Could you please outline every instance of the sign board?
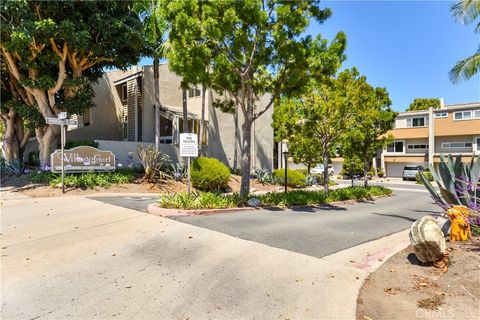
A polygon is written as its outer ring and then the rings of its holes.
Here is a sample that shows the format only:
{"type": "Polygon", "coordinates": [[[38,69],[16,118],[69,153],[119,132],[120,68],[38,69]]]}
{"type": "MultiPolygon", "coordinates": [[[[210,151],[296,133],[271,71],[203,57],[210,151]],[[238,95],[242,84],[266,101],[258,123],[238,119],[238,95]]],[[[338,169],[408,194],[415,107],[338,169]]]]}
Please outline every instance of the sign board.
{"type": "Polygon", "coordinates": [[[181,133],[180,136],[180,156],[183,157],[198,157],[198,145],[197,134],[191,133],[181,133]]]}
{"type": "Polygon", "coordinates": [[[58,125],[62,125],[64,120],[59,118],[47,117],[46,118],[46,123],[49,124],[58,125]]]}
{"type": "MultiPolygon", "coordinates": [[[[115,156],[111,151],[99,150],[93,147],[87,146],[80,146],[68,150],[64,150],[63,160],[64,164],[65,172],[77,172],[100,171],[115,171],[115,156]]],[[[51,154],[51,172],[62,172],[62,157],[61,150],[57,150],[51,154]]]]}
{"type": "Polygon", "coordinates": [[[69,119],[64,119],[58,118],[48,117],[46,118],[46,122],[47,124],[58,125],[63,125],[74,126],[78,126],[78,122],[77,120],[69,119]]]}
{"type": "Polygon", "coordinates": [[[58,114],[58,118],[61,119],[66,119],[67,117],[67,112],[62,112],[58,114]]]}

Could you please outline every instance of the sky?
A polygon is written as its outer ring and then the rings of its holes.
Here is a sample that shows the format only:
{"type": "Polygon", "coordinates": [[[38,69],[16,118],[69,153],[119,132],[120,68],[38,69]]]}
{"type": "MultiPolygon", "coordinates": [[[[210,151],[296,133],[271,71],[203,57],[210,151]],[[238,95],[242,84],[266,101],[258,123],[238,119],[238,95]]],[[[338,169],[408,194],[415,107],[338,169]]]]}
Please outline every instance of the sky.
{"type": "MultiPolygon", "coordinates": [[[[321,1],[321,7],[329,7],[334,14],[321,25],[313,21],[305,33],[315,36],[319,34],[328,39],[332,40],[337,32],[344,31],[347,37],[347,58],[342,68],[350,68],[355,66],[371,85],[378,87],[387,87],[393,107],[396,111],[404,111],[415,98],[444,98],[446,104],[473,102],[480,102],[480,73],[467,80],[455,85],[449,81],[448,73],[456,62],[473,54],[478,48],[480,35],[474,33],[474,24],[466,26],[455,21],[450,11],[453,1],[328,1],[321,1]]],[[[142,59],[141,64],[152,64],[152,59],[142,59]]]]}
{"type": "Polygon", "coordinates": [[[366,76],[369,83],[374,86],[386,87],[392,101],[392,107],[397,111],[404,111],[415,98],[444,98],[446,104],[480,101],[480,73],[468,80],[455,85],[449,81],[448,72],[458,61],[473,54],[479,47],[479,35],[474,33],[474,24],[466,26],[455,21],[449,9],[453,1],[323,1],[321,5],[332,9],[332,16],[321,25],[312,22],[307,32],[313,36],[319,34],[328,39],[332,39],[338,31],[345,31],[347,38],[347,59],[344,64],[345,68],[357,67],[360,73],[366,76]]]}

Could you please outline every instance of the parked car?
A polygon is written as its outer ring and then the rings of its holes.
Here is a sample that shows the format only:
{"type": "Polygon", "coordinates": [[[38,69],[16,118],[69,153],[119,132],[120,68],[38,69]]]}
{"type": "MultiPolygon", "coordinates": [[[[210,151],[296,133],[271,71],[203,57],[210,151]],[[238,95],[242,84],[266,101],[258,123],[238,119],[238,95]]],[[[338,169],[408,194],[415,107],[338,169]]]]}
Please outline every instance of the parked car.
{"type": "Polygon", "coordinates": [[[423,167],[422,166],[412,165],[406,165],[403,170],[403,172],[402,177],[404,181],[407,180],[411,179],[414,180],[416,179],[416,174],[417,174],[419,169],[423,169],[423,167]]]}
{"type": "MultiPolygon", "coordinates": [[[[318,165],[311,169],[310,172],[312,174],[323,174],[324,172],[324,165],[322,164],[318,164],[318,165]]],[[[329,176],[333,176],[335,173],[332,165],[328,165],[327,167],[328,173],[329,176]]]]}

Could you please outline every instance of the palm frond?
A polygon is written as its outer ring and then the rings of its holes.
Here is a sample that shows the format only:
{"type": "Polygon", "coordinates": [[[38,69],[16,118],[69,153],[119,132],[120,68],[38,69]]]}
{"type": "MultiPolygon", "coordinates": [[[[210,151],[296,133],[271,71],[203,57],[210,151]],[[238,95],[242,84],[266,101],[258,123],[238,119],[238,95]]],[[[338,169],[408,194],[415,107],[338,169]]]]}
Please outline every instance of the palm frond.
{"type": "Polygon", "coordinates": [[[457,62],[457,64],[450,70],[449,75],[450,81],[455,84],[456,84],[464,80],[468,80],[473,76],[480,71],[480,48],[476,53],[471,56],[457,62]]]}
{"type": "Polygon", "coordinates": [[[460,0],[452,5],[450,9],[457,21],[458,21],[466,25],[476,20],[480,15],[480,0],[460,0]]]}

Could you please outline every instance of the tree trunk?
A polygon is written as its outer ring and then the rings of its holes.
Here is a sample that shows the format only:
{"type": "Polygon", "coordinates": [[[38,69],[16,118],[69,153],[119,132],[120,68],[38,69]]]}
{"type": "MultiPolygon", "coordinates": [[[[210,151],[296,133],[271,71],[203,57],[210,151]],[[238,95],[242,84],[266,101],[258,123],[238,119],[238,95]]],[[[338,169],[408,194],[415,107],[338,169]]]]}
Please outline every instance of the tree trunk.
{"type": "Polygon", "coordinates": [[[187,98],[187,90],[184,88],[182,88],[182,100],[183,118],[183,133],[187,133],[189,132],[188,127],[188,117],[187,98]]]}
{"type": "Polygon", "coordinates": [[[363,160],[364,164],[363,168],[364,176],[364,187],[367,187],[368,185],[368,159],[367,155],[365,155],[363,160]]]}
{"type": "Polygon", "coordinates": [[[307,174],[310,175],[311,164],[309,163],[308,162],[307,169],[307,174]]]}
{"type": "Polygon", "coordinates": [[[60,127],[58,126],[49,125],[44,131],[36,130],[36,134],[37,140],[39,144],[39,148],[40,154],[39,152],[40,164],[41,168],[44,169],[50,165],[50,155],[56,148],[56,139],[60,131],[60,127]]]}
{"type": "Polygon", "coordinates": [[[324,186],[324,190],[325,194],[328,194],[328,190],[329,184],[328,186],[329,181],[328,172],[328,152],[324,151],[323,154],[323,161],[324,169],[323,176],[324,180],[323,182],[324,186]]]}
{"type": "Polygon", "coordinates": [[[3,145],[2,147],[3,151],[3,155],[7,164],[15,160],[20,160],[19,149],[19,142],[15,130],[15,117],[10,117],[5,120],[5,132],[3,138],[3,145]]]}
{"type": "Polygon", "coordinates": [[[160,151],[160,137],[161,133],[160,112],[160,99],[159,76],[159,59],[158,57],[154,57],[153,61],[154,69],[154,83],[155,105],[155,145],[156,151],[160,151]]]}
{"type": "Polygon", "coordinates": [[[243,138],[241,151],[242,159],[241,165],[242,171],[241,181],[240,196],[244,197],[248,196],[249,192],[250,180],[251,152],[251,136],[252,126],[253,120],[246,118],[242,126],[243,138]]]}
{"type": "Polygon", "coordinates": [[[238,108],[236,108],[233,116],[234,118],[235,129],[234,136],[234,155],[233,168],[236,172],[237,171],[239,167],[238,164],[238,149],[240,137],[239,131],[238,112],[238,108]]]}
{"type": "Polygon", "coordinates": [[[201,118],[199,132],[199,136],[198,140],[199,148],[200,155],[202,155],[203,147],[203,139],[204,133],[205,127],[204,129],[205,119],[205,106],[206,88],[205,84],[202,85],[202,89],[201,114],[201,118]]]}

